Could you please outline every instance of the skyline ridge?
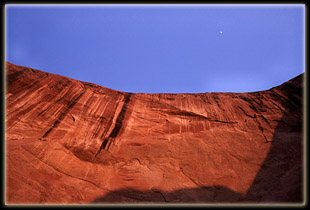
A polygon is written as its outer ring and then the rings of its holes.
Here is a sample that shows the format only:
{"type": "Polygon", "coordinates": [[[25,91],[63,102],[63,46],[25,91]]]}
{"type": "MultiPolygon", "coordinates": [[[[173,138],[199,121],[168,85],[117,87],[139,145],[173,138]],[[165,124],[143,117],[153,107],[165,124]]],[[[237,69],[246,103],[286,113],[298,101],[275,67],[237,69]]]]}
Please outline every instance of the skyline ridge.
{"type": "MultiPolygon", "coordinates": [[[[5,66],[8,64],[16,66],[19,66],[23,68],[27,68],[32,69],[50,74],[52,74],[64,77],[78,81],[82,82],[83,83],[88,83],[93,84],[100,87],[110,89],[118,92],[138,94],[196,94],[194,93],[189,93],[185,92],[181,93],[170,93],[164,92],[154,93],[136,92],[123,91],[115,89],[101,85],[97,84],[92,82],[75,79],[70,77],[59,74],[51,73],[40,69],[36,69],[31,67],[19,65],[12,63],[8,61],[5,61],[5,66]]],[[[210,92],[197,92],[197,93],[198,94],[209,93],[252,93],[264,91],[269,90],[276,87],[283,85],[283,84],[295,79],[298,77],[304,77],[305,72],[302,73],[280,84],[269,88],[270,89],[262,90],[247,92],[210,92]]],[[[302,81],[305,82],[305,81],[306,80],[302,81]]]]}

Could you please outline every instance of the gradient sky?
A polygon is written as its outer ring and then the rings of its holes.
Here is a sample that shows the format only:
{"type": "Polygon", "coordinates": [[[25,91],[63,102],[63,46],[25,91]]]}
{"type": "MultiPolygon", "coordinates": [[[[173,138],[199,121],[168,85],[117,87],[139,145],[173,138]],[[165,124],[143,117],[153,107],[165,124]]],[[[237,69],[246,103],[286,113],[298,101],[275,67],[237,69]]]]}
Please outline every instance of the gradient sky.
{"type": "Polygon", "coordinates": [[[12,63],[37,69],[100,85],[106,87],[126,92],[163,93],[239,92],[247,92],[265,90],[278,85],[304,72],[304,60],[305,9],[304,5],[255,5],[249,6],[225,5],[149,5],[125,5],[121,6],[105,5],[82,6],[66,5],[53,6],[49,5],[6,5],[5,9],[6,27],[6,60],[12,63]]]}

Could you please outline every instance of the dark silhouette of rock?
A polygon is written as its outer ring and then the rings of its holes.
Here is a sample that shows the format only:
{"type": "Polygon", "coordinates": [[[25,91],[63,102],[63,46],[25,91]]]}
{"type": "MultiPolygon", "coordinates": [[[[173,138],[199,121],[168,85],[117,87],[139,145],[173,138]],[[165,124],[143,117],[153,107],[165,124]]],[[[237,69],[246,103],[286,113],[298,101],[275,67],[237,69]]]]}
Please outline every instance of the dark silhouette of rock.
{"type": "Polygon", "coordinates": [[[72,203],[159,203],[271,203],[303,203],[303,98],[302,93],[303,87],[302,74],[281,85],[265,91],[246,93],[150,94],[122,92],[29,68],[6,63],[7,82],[6,103],[6,203],[11,204],[20,203],[24,204],[51,203],[55,204],[72,203]]]}
{"type": "Polygon", "coordinates": [[[96,199],[91,203],[95,204],[106,203],[116,204],[114,203],[143,203],[147,204],[156,203],[187,203],[185,204],[194,203],[230,203],[238,201],[242,196],[242,194],[233,191],[227,188],[219,186],[214,186],[210,187],[202,187],[196,188],[180,189],[175,191],[169,192],[163,192],[159,190],[154,189],[149,191],[140,191],[133,189],[122,189],[115,191],[109,192],[106,196],[96,199]]]}

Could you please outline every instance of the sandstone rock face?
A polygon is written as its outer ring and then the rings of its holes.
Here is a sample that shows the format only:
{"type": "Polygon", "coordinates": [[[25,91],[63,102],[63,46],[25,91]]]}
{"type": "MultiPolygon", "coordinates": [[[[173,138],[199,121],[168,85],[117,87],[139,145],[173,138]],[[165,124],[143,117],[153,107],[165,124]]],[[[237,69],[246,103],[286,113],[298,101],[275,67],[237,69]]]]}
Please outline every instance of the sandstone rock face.
{"type": "Polygon", "coordinates": [[[265,91],[245,93],[152,94],[130,93],[118,91],[29,68],[6,63],[7,83],[6,98],[6,137],[5,142],[6,174],[5,199],[8,204],[22,204],[135,203],[242,203],[246,202],[261,203],[270,203],[302,202],[303,198],[303,80],[301,75],[281,85],[265,91]]]}

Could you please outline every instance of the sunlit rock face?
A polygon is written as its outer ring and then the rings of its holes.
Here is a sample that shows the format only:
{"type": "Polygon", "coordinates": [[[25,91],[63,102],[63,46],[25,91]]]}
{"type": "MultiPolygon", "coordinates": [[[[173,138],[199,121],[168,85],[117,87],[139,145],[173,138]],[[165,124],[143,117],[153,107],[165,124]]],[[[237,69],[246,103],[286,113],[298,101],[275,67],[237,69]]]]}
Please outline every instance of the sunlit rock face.
{"type": "Polygon", "coordinates": [[[5,196],[7,204],[22,204],[115,203],[222,203],[229,202],[236,203],[251,202],[256,203],[303,202],[303,97],[302,92],[303,84],[301,75],[281,85],[265,91],[246,93],[151,94],[122,92],[29,68],[6,63],[7,87],[5,96],[6,106],[6,124],[5,149],[6,180],[5,196]]]}

